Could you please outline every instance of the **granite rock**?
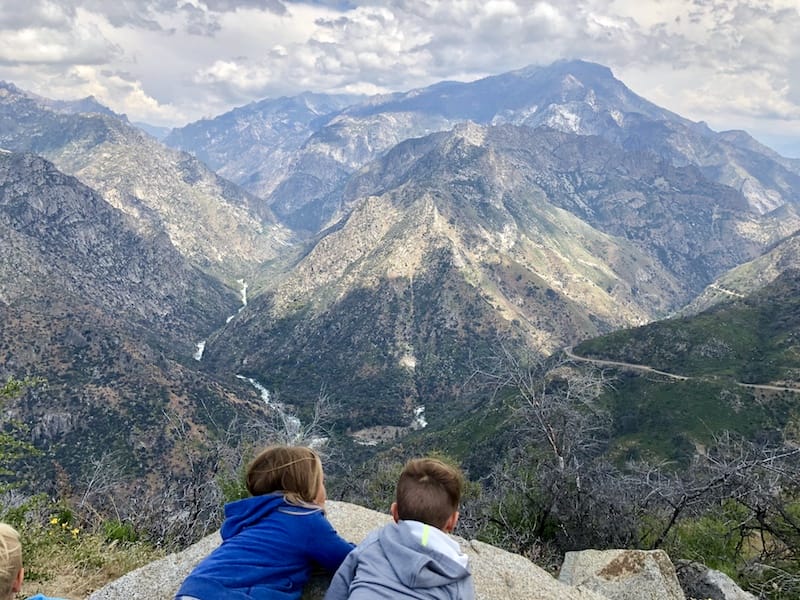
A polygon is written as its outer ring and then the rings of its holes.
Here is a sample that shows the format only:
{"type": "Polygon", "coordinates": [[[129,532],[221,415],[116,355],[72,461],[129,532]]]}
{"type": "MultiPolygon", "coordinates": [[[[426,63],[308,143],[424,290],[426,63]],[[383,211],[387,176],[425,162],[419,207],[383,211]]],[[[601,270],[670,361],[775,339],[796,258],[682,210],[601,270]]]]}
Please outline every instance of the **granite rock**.
{"type": "MultiPolygon", "coordinates": [[[[484,543],[456,538],[469,556],[478,600],[550,600],[554,598],[561,600],[607,600],[604,596],[587,589],[577,589],[558,581],[548,573],[520,555],[513,554],[484,543]]],[[[220,543],[219,533],[214,533],[183,551],[166,557],[131,572],[90,595],[88,600],[171,600],[181,582],[194,566],[220,543]]],[[[329,501],[326,507],[329,519],[340,534],[347,539],[358,543],[371,531],[389,522],[390,516],[352,504],[329,501]]],[[[317,576],[307,587],[303,600],[321,600],[329,580],[317,576]]]]}

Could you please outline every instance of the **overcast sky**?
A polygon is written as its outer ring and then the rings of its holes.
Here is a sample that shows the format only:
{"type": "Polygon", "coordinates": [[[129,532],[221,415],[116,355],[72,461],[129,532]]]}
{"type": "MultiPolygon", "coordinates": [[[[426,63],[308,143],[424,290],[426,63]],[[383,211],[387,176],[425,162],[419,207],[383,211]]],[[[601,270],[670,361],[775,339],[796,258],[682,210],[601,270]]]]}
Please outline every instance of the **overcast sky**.
{"type": "Polygon", "coordinates": [[[714,130],[743,129],[787,156],[800,156],[800,0],[146,0],[0,0],[0,78],[48,98],[75,99],[90,95],[134,121],[172,127],[219,114],[254,100],[309,91],[326,92],[372,92],[402,91],[448,79],[467,81],[529,65],[545,65],[562,58],[579,58],[605,64],[634,92],[689,119],[706,121],[714,130]]]}

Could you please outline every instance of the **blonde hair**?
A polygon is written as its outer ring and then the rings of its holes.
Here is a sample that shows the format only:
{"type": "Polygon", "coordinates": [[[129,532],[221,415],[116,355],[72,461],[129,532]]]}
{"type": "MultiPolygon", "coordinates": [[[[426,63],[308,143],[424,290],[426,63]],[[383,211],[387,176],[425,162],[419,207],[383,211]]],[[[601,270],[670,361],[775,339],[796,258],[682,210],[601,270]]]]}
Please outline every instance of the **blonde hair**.
{"type": "Polygon", "coordinates": [[[401,473],[396,487],[396,501],[398,516],[401,520],[415,520],[442,529],[453,513],[457,513],[464,484],[463,476],[457,468],[433,458],[419,458],[408,461],[401,473]]]}
{"type": "Polygon", "coordinates": [[[306,447],[282,446],[271,446],[261,451],[251,462],[248,467],[246,479],[247,488],[251,495],[257,496],[275,492],[282,492],[287,502],[298,505],[313,504],[323,482],[323,472],[320,458],[314,451],[306,447]]]}
{"type": "Polygon", "coordinates": [[[0,598],[4,599],[12,597],[12,587],[22,567],[22,550],[18,532],[11,526],[4,523],[0,523],[0,598]]]}

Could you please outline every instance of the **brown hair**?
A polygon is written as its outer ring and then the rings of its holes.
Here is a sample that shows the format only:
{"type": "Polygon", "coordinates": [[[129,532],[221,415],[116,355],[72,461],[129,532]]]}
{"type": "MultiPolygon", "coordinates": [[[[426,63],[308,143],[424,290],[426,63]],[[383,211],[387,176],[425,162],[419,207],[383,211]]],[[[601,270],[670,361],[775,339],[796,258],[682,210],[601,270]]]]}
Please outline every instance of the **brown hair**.
{"type": "Polygon", "coordinates": [[[457,512],[464,484],[463,477],[460,470],[437,459],[429,458],[409,459],[402,471],[397,484],[396,495],[397,510],[399,519],[419,521],[441,529],[453,513],[457,512]]]}
{"type": "Polygon", "coordinates": [[[251,462],[248,467],[246,479],[247,488],[251,495],[257,496],[275,492],[282,492],[289,503],[301,505],[313,503],[323,482],[323,471],[319,456],[308,447],[272,446],[261,451],[251,462]]]}
{"type": "Polygon", "coordinates": [[[12,586],[22,567],[22,556],[21,545],[18,532],[8,524],[0,523],[0,598],[5,599],[13,597],[12,590],[12,586]]]}

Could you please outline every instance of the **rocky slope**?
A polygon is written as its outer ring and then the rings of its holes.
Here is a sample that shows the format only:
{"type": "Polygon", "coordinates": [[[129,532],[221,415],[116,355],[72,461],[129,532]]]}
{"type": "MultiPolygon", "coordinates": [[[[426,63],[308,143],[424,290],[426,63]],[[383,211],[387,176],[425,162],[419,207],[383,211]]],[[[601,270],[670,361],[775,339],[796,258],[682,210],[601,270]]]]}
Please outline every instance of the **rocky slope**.
{"type": "Polygon", "coordinates": [[[697,167],[680,168],[646,153],[625,152],[601,138],[510,125],[483,127],[472,124],[401,144],[348,180],[342,195],[342,220],[326,232],[294,268],[275,280],[231,325],[212,339],[207,350],[208,368],[245,372],[302,406],[324,388],[343,403],[342,422],[355,429],[368,425],[409,426],[417,409],[424,405],[432,422],[446,419],[477,355],[486,354],[503,338],[521,337],[545,352],[618,328],[651,321],[679,308],[722,272],[760,254],[770,240],[800,227],[796,215],[761,215],[740,192],[705,179],[697,167]]]}
{"type": "Polygon", "coordinates": [[[74,113],[75,107],[64,110],[51,109],[52,104],[27,94],[10,84],[1,84],[0,89],[0,147],[15,151],[31,152],[49,159],[63,172],[73,175],[102,194],[107,201],[130,216],[140,232],[149,236],[158,230],[165,231],[176,248],[192,262],[231,281],[256,265],[275,258],[292,236],[287,230],[276,224],[268,210],[258,206],[255,198],[210,171],[201,163],[187,154],[168,149],[154,139],[115,116],[98,112],[74,113]]]}
{"type": "Polygon", "coordinates": [[[358,101],[358,96],[305,93],[291,98],[267,99],[238,108],[212,119],[203,120],[172,130],[164,140],[166,144],[189,152],[224,177],[241,185],[258,196],[266,197],[283,177],[294,154],[319,127],[344,108],[358,101]]]}
{"type": "MultiPolygon", "coordinates": [[[[481,600],[541,600],[555,598],[562,600],[610,600],[606,595],[562,583],[551,575],[522,556],[510,553],[479,541],[455,538],[462,546],[463,550],[469,557],[477,598],[481,600]]],[[[171,600],[180,583],[197,563],[220,543],[219,535],[214,533],[183,552],[172,555],[130,573],[90,595],[88,600],[137,600],[147,598],[159,600],[171,600]]],[[[340,534],[347,539],[359,542],[372,530],[384,525],[389,521],[388,515],[347,503],[329,501],[325,506],[328,518],[340,534]]],[[[323,596],[329,580],[325,575],[317,575],[304,592],[303,600],[320,600],[323,596]]]]}
{"type": "Polygon", "coordinates": [[[58,465],[74,478],[102,455],[115,454],[128,475],[171,470],[170,456],[179,440],[170,437],[166,413],[194,424],[195,435],[211,431],[215,420],[225,424],[235,413],[256,414],[259,408],[237,398],[235,384],[223,384],[197,371],[193,357],[195,342],[220,327],[240,302],[230,290],[189,263],[175,250],[167,235],[157,229],[144,236],[131,226],[130,219],[74,178],[61,173],[50,163],[34,155],[3,152],[0,156],[0,237],[4,240],[0,261],[0,317],[4,326],[0,344],[0,377],[33,375],[47,381],[4,409],[31,426],[32,441],[46,453],[29,482],[53,482],[53,469],[58,465]]]}
{"type": "Polygon", "coordinates": [[[800,267],[800,234],[796,233],[775,244],[764,253],[753,260],[737,266],[722,275],[706,287],[701,294],[680,311],[682,315],[696,314],[721,302],[743,298],[767,286],[787,271],[800,267]]]}
{"type": "MultiPolygon", "coordinates": [[[[488,544],[455,536],[453,538],[468,556],[477,599],[482,600],[625,600],[645,597],[649,600],[680,600],[695,598],[723,598],[727,600],[755,600],[754,596],[743,591],[727,576],[697,563],[686,565],[684,560],[678,570],[664,551],[619,550],[570,552],[565,557],[565,565],[557,578],[520,555],[507,552],[488,544]]],[[[214,533],[184,551],[169,556],[131,572],[91,594],[87,600],[171,600],[179,584],[197,563],[220,544],[220,536],[214,533]]],[[[329,501],[326,505],[326,513],[332,524],[344,538],[359,543],[370,531],[383,526],[389,521],[388,515],[348,503],[329,501]]],[[[329,583],[329,576],[317,573],[303,592],[303,600],[322,600],[329,583]]]]}

